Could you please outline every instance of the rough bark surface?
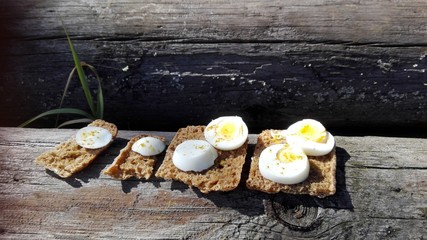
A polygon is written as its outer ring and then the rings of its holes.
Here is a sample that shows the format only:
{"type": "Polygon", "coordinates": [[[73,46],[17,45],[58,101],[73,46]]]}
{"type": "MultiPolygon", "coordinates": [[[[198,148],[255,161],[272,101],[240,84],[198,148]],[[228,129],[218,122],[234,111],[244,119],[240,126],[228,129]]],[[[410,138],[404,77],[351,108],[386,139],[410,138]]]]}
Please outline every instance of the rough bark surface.
{"type": "MultiPolygon", "coordinates": [[[[185,1],[181,2],[159,1],[84,1],[44,0],[30,1],[19,0],[5,2],[0,15],[1,27],[8,33],[1,50],[4,55],[0,85],[1,126],[14,126],[44,111],[58,107],[64,85],[73,64],[60,22],[60,16],[72,38],[81,60],[94,65],[103,79],[107,106],[106,117],[126,129],[175,130],[188,124],[202,124],[219,115],[231,114],[243,116],[252,129],[281,128],[298,119],[308,117],[319,119],[331,128],[339,129],[346,134],[356,134],[355,128],[381,128],[382,134],[406,128],[426,130],[427,114],[427,85],[425,73],[427,66],[427,27],[427,3],[423,0],[401,1],[323,1],[315,0],[293,1],[185,1]]],[[[86,108],[84,96],[76,80],[70,87],[65,106],[86,108]]]]}
{"type": "MultiPolygon", "coordinates": [[[[143,132],[121,131],[113,145],[90,166],[72,178],[62,179],[34,164],[34,158],[74,134],[76,130],[0,128],[0,238],[5,239],[256,239],[305,239],[309,238],[324,239],[425,239],[427,235],[427,163],[425,159],[427,152],[427,140],[411,138],[351,137],[337,136],[337,194],[323,199],[283,194],[270,195],[246,189],[244,183],[248,175],[249,163],[256,139],[256,135],[250,135],[250,147],[240,186],[232,192],[203,194],[180,183],[153,178],[147,181],[133,179],[126,181],[117,181],[101,174],[131,137],[143,132]]],[[[157,135],[165,136],[169,143],[174,132],[156,132],[157,135]]]]}

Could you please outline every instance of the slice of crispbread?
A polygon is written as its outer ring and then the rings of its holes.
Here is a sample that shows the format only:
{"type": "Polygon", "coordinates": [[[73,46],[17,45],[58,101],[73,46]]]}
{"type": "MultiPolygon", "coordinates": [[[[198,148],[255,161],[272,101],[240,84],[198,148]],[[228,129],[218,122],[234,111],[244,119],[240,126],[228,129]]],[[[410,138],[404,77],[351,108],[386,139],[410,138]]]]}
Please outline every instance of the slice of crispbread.
{"type": "Polygon", "coordinates": [[[113,138],[111,142],[108,145],[98,149],[87,149],[80,146],[77,143],[74,136],[62,143],[56,146],[55,149],[43,153],[38,157],[36,158],[35,162],[54,172],[62,178],[66,178],[71,176],[75,173],[82,170],[86,167],[102,152],[107,149],[117,135],[118,131],[117,127],[113,124],[107,122],[103,120],[96,120],[89,124],[89,126],[93,126],[100,127],[107,129],[112,134],[113,138]]]}
{"type": "Polygon", "coordinates": [[[335,148],[327,155],[318,157],[308,156],[310,165],[310,170],[308,178],[301,183],[297,184],[289,185],[277,183],[264,178],[259,171],[259,157],[262,151],[269,146],[276,144],[286,143],[285,138],[277,138],[280,134],[280,130],[264,130],[258,137],[257,142],[252,159],[249,175],[246,184],[248,188],[261,191],[268,193],[275,193],[282,192],[294,194],[307,194],[321,198],[335,194],[336,190],[336,159],[335,148]]]}
{"type": "Polygon", "coordinates": [[[207,193],[211,191],[229,191],[235,189],[240,182],[242,169],[244,164],[247,150],[247,142],[237,150],[225,151],[218,150],[218,157],[212,167],[202,172],[195,172],[191,171],[187,172],[179,169],[174,165],[172,159],[173,153],[177,146],[186,140],[205,140],[204,135],[205,126],[187,126],[189,127],[179,129],[170,144],[166,152],[165,158],[162,164],[156,173],[156,177],[184,182],[186,184],[198,188],[203,193],[207,193]]]}
{"type": "Polygon", "coordinates": [[[135,142],[144,137],[153,137],[158,139],[164,142],[166,138],[158,136],[143,134],[134,137],[130,139],[126,146],[121,150],[119,155],[114,159],[114,161],[110,167],[103,171],[103,173],[110,176],[115,179],[124,180],[134,177],[141,179],[149,179],[153,172],[154,166],[157,160],[157,156],[143,156],[140,154],[132,151],[132,146],[135,142]]]}

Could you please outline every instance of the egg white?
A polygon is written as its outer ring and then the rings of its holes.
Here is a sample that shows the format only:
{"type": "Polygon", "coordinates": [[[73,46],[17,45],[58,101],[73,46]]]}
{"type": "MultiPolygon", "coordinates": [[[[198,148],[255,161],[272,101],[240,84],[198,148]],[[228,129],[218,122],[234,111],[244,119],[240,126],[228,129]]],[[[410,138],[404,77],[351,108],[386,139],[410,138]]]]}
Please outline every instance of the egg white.
{"type": "Polygon", "coordinates": [[[220,117],[211,121],[205,129],[204,133],[205,139],[217,149],[227,151],[236,149],[242,146],[246,141],[248,137],[248,128],[242,118],[237,116],[226,116],[224,117],[220,117]],[[230,135],[232,136],[226,136],[221,134],[221,128],[226,125],[230,126],[231,125],[235,127],[230,135]]]}
{"type": "MultiPolygon", "coordinates": [[[[319,121],[312,119],[304,119],[299,121],[298,121],[289,126],[287,130],[286,129],[287,134],[294,135],[299,133],[299,131],[307,125],[311,127],[311,129],[314,129],[321,133],[326,133],[326,129],[325,128],[319,121]]],[[[310,137],[308,136],[303,136],[308,139],[310,137]]],[[[323,139],[324,140],[320,142],[324,142],[327,140],[323,139]]]]}
{"type": "Polygon", "coordinates": [[[295,123],[288,127],[286,131],[286,141],[291,145],[300,146],[307,155],[312,156],[322,156],[327,154],[332,151],[335,145],[335,140],[333,136],[330,132],[327,132],[323,125],[319,122],[315,120],[311,119],[305,119],[295,123]],[[322,141],[318,142],[310,140],[296,133],[300,129],[303,124],[309,124],[312,126],[325,132],[326,136],[322,141]]]}
{"type": "Polygon", "coordinates": [[[259,168],[261,175],[265,178],[277,183],[286,184],[296,184],[304,181],[308,176],[310,167],[309,162],[307,157],[300,148],[299,150],[304,157],[300,160],[296,160],[292,162],[282,162],[277,159],[277,155],[278,151],[284,147],[284,144],[275,144],[264,149],[261,153],[259,159],[259,168]]]}
{"type": "Polygon", "coordinates": [[[107,129],[99,127],[92,126],[88,126],[81,129],[77,132],[75,137],[77,144],[84,148],[91,149],[96,149],[101,148],[107,145],[111,142],[112,138],[112,135],[107,129]]]}
{"type": "Polygon", "coordinates": [[[335,141],[333,136],[328,131],[326,141],[325,143],[319,143],[305,140],[297,136],[294,136],[290,135],[286,136],[286,141],[291,145],[296,145],[300,146],[307,155],[312,156],[322,156],[327,154],[331,152],[335,145],[335,141]]]}
{"type": "Polygon", "coordinates": [[[218,153],[212,145],[206,141],[202,140],[186,140],[177,146],[174,151],[172,158],[173,164],[179,169],[183,171],[194,171],[199,172],[207,169],[214,165],[214,160],[218,157],[218,153]]]}
{"type": "Polygon", "coordinates": [[[164,142],[157,138],[151,137],[147,136],[149,137],[144,137],[135,142],[132,146],[132,151],[136,152],[142,155],[143,156],[152,156],[157,155],[164,151],[165,147],[166,147],[164,143],[164,142]]]}

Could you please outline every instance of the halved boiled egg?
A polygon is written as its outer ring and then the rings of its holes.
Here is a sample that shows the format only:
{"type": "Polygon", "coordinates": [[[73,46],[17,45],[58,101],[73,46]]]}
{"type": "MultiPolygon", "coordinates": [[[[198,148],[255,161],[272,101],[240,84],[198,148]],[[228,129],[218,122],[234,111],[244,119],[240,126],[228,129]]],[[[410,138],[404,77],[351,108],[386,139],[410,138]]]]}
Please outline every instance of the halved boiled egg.
{"type": "Polygon", "coordinates": [[[172,159],[174,165],[179,169],[185,171],[194,171],[199,172],[209,168],[213,165],[215,160],[218,156],[217,152],[211,144],[206,141],[202,140],[186,140],[177,146],[173,154],[172,159]]]}
{"type": "Polygon", "coordinates": [[[315,120],[311,119],[305,119],[295,123],[288,127],[286,134],[286,141],[291,145],[295,145],[300,146],[307,155],[312,156],[320,156],[328,154],[334,148],[335,142],[334,137],[330,133],[326,131],[325,127],[319,122],[315,120]]]}
{"type": "Polygon", "coordinates": [[[164,142],[157,138],[151,137],[147,136],[149,137],[144,137],[135,142],[132,146],[132,151],[136,152],[142,155],[143,156],[152,156],[160,154],[165,148],[166,147],[164,142]]]}
{"type": "Polygon", "coordinates": [[[296,146],[292,146],[287,144],[275,144],[264,149],[261,153],[259,159],[259,168],[261,175],[265,178],[277,183],[286,184],[296,184],[304,181],[308,176],[310,167],[307,155],[303,151],[302,149],[296,146]]]}
{"type": "Polygon", "coordinates": [[[242,146],[246,142],[248,135],[248,129],[242,118],[237,116],[226,116],[224,117],[220,117],[216,119],[211,121],[207,126],[204,132],[204,136],[208,142],[218,149],[227,151],[236,149],[242,146]]]}
{"type": "Polygon", "coordinates": [[[112,139],[112,135],[107,129],[99,127],[92,126],[88,126],[79,130],[76,135],[76,143],[82,147],[89,149],[96,149],[101,148],[105,146],[110,143],[112,139]]]}

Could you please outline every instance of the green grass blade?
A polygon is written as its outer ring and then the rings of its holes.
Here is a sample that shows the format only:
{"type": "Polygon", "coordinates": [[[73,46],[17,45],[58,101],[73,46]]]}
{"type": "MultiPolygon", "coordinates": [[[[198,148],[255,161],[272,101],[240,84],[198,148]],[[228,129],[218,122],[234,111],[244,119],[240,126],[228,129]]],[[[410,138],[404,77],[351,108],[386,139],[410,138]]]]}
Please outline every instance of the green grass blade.
{"type": "Polygon", "coordinates": [[[60,103],[59,108],[62,108],[62,105],[64,100],[69,87],[71,81],[73,76],[74,76],[75,70],[76,72],[76,67],[74,67],[70,73],[65,86],[62,96],[60,103]]]}
{"type": "Polygon", "coordinates": [[[36,120],[49,115],[62,114],[74,114],[83,116],[87,118],[94,119],[95,119],[93,116],[85,111],[79,109],[73,108],[59,108],[61,109],[56,109],[50,110],[40,114],[33,118],[32,118],[18,126],[19,127],[24,127],[33,122],[36,120]]]}
{"type": "Polygon", "coordinates": [[[104,98],[101,83],[100,81],[98,85],[97,102],[97,115],[99,119],[103,119],[104,115],[104,98]]]}
{"type": "Polygon", "coordinates": [[[86,65],[92,72],[95,75],[98,82],[97,102],[97,106],[96,113],[97,118],[102,119],[103,119],[104,113],[104,99],[102,87],[102,82],[96,70],[92,65],[86,64],[86,65]]]}
{"type": "MultiPolygon", "coordinates": [[[[69,87],[69,85],[75,72],[76,72],[76,67],[74,67],[70,73],[65,86],[62,96],[59,106],[59,108],[62,108],[63,102],[64,100],[69,87]]],[[[58,126],[59,114],[58,114],[55,122],[55,126],[58,126]]]]}
{"type": "Polygon", "coordinates": [[[83,119],[79,119],[71,120],[67,121],[59,125],[57,128],[59,128],[70,125],[81,123],[89,123],[93,121],[93,119],[85,118],[81,118],[83,119]]]}
{"type": "Polygon", "coordinates": [[[96,111],[91,93],[90,92],[89,85],[86,76],[82,67],[82,63],[80,61],[69,36],[64,26],[63,27],[64,31],[66,35],[68,42],[75,64],[80,81],[86,97],[89,106],[93,115],[96,115],[96,111]]]}

